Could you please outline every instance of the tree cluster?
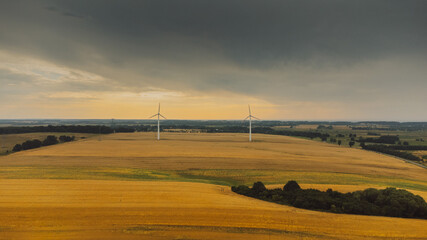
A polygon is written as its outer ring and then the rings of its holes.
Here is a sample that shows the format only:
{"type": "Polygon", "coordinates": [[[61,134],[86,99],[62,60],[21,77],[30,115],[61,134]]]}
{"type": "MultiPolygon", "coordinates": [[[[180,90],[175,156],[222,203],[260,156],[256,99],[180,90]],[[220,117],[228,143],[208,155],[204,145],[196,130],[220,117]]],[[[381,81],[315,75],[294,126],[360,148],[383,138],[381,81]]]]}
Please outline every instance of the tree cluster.
{"type": "Polygon", "coordinates": [[[261,181],[254,183],[252,188],[243,185],[239,186],[232,186],[232,191],[243,195],[277,203],[289,205],[300,208],[338,213],[382,216],[427,219],[427,204],[423,198],[404,190],[393,188],[388,188],[380,190],[371,188],[361,191],[357,191],[349,193],[342,193],[329,189],[326,191],[321,191],[313,189],[301,189],[297,182],[293,181],[289,181],[281,190],[280,188],[268,190],[261,181]]]}
{"type": "Polygon", "coordinates": [[[36,140],[28,140],[24,142],[21,144],[16,144],[13,149],[13,151],[18,151],[31,149],[36,148],[38,148],[42,146],[42,142],[40,140],[34,139],[36,140]]]}
{"type": "Polygon", "coordinates": [[[76,138],[73,136],[67,136],[63,135],[59,137],[59,142],[57,137],[53,135],[49,135],[42,141],[36,139],[32,140],[28,140],[24,142],[21,144],[17,144],[13,147],[12,151],[17,152],[23,150],[38,148],[43,146],[47,146],[57,144],[60,142],[69,142],[74,140],[76,138]]]}

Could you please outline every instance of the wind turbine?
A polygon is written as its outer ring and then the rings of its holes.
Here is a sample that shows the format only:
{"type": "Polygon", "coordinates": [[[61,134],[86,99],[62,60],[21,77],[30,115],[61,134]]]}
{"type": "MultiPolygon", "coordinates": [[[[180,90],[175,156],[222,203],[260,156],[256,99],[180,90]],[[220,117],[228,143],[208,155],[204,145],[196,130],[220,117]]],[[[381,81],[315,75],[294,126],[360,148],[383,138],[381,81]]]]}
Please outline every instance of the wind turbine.
{"type": "Polygon", "coordinates": [[[157,116],[157,124],[158,122],[157,127],[158,128],[157,135],[157,140],[160,140],[160,117],[165,118],[163,119],[167,119],[162,115],[160,113],[160,102],[158,108],[158,113],[153,115],[154,116],[152,116],[148,118],[152,118],[156,116],[157,116]]]}
{"type": "Polygon", "coordinates": [[[112,118],[111,121],[111,127],[113,131],[113,133],[117,132],[115,131],[115,127],[114,118],[112,118]]]}
{"type": "Polygon", "coordinates": [[[260,119],[256,117],[251,114],[251,109],[249,104],[248,106],[249,110],[249,114],[243,121],[247,120],[248,118],[249,120],[249,140],[251,143],[252,139],[252,135],[251,137],[252,131],[251,129],[252,125],[252,118],[259,120],[260,120],[260,119]]]}

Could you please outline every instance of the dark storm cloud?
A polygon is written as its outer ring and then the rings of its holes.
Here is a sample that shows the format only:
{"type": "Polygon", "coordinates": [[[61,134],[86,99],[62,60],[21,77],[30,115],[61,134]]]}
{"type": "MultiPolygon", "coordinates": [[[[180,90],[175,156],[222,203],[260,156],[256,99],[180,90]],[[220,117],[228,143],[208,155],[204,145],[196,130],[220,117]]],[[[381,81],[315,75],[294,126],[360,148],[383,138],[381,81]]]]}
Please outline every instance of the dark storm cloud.
{"type": "Polygon", "coordinates": [[[74,54],[69,57],[69,50],[84,45],[94,48],[111,61],[123,62],[125,57],[170,57],[174,58],[184,57],[191,58],[191,51],[200,48],[207,50],[220,50],[227,58],[240,65],[254,67],[276,65],[277,61],[307,61],[314,57],[318,57],[341,61],[361,60],[403,53],[422,54],[426,52],[427,32],[427,1],[299,1],[154,1],[12,1],[2,4],[2,32],[12,36],[2,38],[3,43],[13,44],[17,38],[26,36],[34,39],[40,51],[48,51],[47,55],[55,55],[59,58],[79,58],[74,54]],[[42,44],[45,39],[47,44],[57,40],[63,51],[50,52],[49,47],[42,44]],[[63,39],[57,36],[51,41],[52,35],[60,35],[68,39],[63,39]],[[78,18],[74,21],[65,17],[78,18]]]}
{"type": "MultiPolygon", "coordinates": [[[[254,95],[277,103],[285,99],[304,99],[312,101],[352,101],[356,99],[375,99],[379,96],[385,99],[404,88],[407,93],[414,89],[417,96],[426,85],[424,78],[426,71],[421,65],[426,64],[427,44],[427,1],[364,0],[356,1],[321,1],[317,0],[269,1],[160,1],[2,1],[0,9],[0,49],[9,52],[42,59],[59,65],[94,73],[109,79],[114,86],[122,85],[121,89],[139,91],[148,87],[156,87],[168,89],[208,91],[222,90],[254,95]],[[409,90],[410,84],[419,85],[409,90]]],[[[415,101],[426,100],[419,96],[415,101]]]]}
{"type": "MultiPolygon", "coordinates": [[[[126,4],[122,1],[92,1],[88,2],[68,1],[55,4],[59,11],[75,16],[84,16],[90,18],[86,24],[92,26],[94,31],[98,31],[108,37],[118,36],[127,42],[137,43],[142,41],[162,39],[163,44],[174,44],[173,41],[163,43],[168,36],[172,39],[182,37],[192,45],[208,47],[210,43],[219,47],[227,57],[240,64],[267,65],[278,61],[307,60],[314,56],[320,56],[347,60],[382,56],[395,53],[413,53],[426,50],[427,26],[427,1],[297,1],[133,1],[126,4]]],[[[151,42],[147,47],[153,47],[157,50],[164,46],[151,42]]],[[[172,52],[179,50],[167,47],[172,52]]]]}

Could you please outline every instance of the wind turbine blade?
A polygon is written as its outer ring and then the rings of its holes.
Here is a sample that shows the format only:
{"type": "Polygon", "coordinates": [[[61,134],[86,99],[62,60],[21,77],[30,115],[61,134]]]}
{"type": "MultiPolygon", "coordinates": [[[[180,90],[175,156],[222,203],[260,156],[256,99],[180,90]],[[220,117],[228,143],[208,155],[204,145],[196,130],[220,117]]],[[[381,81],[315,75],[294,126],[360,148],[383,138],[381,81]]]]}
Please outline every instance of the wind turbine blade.
{"type": "Polygon", "coordinates": [[[249,111],[249,115],[251,115],[251,112],[250,105],[248,105],[249,111]]]}
{"type": "Polygon", "coordinates": [[[158,115],[159,114],[155,114],[150,117],[148,118],[152,118],[158,115]]]}
{"type": "Polygon", "coordinates": [[[159,113],[159,116],[163,117],[164,119],[168,119],[162,115],[159,113]]]}
{"type": "Polygon", "coordinates": [[[246,118],[241,121],[243,121],[247,120],[250,116],[247,116],[246,118]]]}
{"type": "Polygon", "coordinates": [[[160,104],[159,102],[158,109],[158,113],[160,113],[160,104]]]}
{"type": "Polygon", "coordinates": [[[262,120],[254,116],[250,116],[253,118],[258,120],[262,120]]]}

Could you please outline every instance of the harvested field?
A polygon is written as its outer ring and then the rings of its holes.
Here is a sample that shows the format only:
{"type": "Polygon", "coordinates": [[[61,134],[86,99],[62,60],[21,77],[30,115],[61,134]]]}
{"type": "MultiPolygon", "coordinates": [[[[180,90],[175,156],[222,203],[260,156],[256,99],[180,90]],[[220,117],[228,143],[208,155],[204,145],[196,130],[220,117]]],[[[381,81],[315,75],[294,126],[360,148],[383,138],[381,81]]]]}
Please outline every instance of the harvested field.
{"type": "Polygon", "coordinates": [[[107,181],[84,180],[0,180],[1,195],[0,200],[0,239],[68,239],[72,238],[85,239],[392,239],[421,239],[427,237],[426,221],[422,220],[335,214],[303,210],[249,198],[233,193],[227,188],[215,185],[195,183],[167,182],[160,183],[154,182],[107,181]]]}

